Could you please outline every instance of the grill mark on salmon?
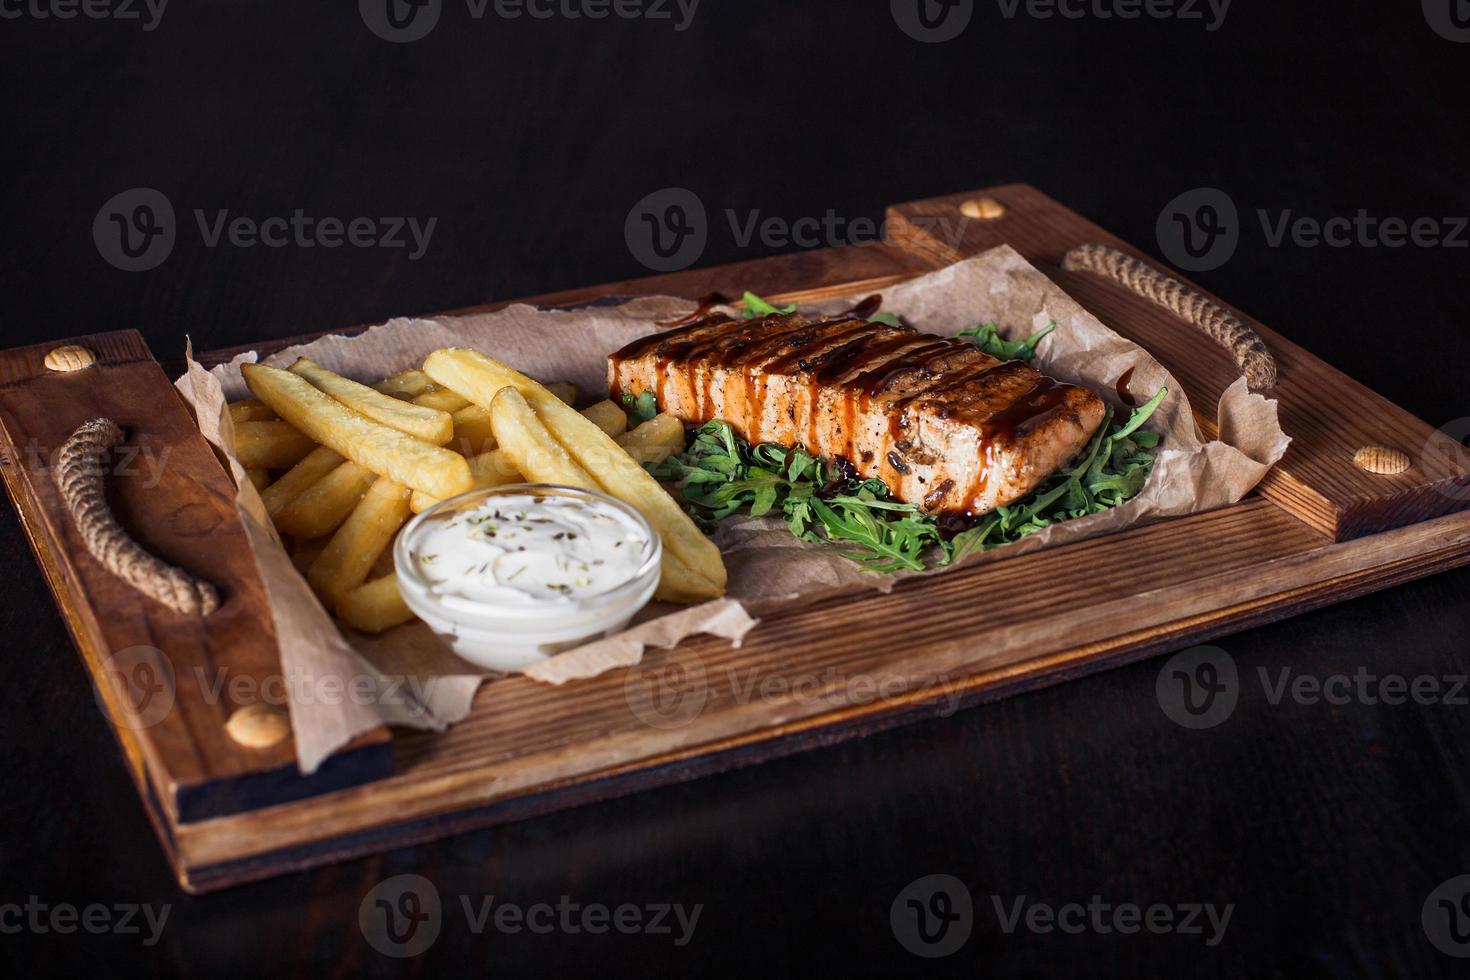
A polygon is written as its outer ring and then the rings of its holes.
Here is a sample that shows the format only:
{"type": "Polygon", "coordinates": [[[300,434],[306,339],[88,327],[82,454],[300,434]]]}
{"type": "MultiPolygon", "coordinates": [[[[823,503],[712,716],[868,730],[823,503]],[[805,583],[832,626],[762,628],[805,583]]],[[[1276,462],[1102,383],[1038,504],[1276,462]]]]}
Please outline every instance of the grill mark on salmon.
{"type": "Polygon", "coordinates": [[[813,320],[798,314],[775,314],[748,322],[710,313],[672,329],[634,342],[609,358],[609,387],[614,396],[652,391],[662,409],[694,425],[721,417],[750,443],[771,442],[846,461],[861,478],[880,478],[895,497],[935,514],[981,515],[1025,496],[1084,448],[1106,414],[1103,402],[1089,390],[1048,378],[1023,361],[998,361],[964,340],[928,336],[908,327],[873,323],[852,314],[813,320]]]}

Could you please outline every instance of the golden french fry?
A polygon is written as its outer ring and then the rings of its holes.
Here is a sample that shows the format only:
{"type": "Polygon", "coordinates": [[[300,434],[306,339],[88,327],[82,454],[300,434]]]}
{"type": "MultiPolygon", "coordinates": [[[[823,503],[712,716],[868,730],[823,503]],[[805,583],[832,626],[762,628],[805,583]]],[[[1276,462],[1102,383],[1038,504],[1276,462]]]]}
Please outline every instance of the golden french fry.
{"type": "Polygon", "coordinates": [[[439,388],[420,370],[412,369],[401,372],[383,380],[372,386],[376,390],[386,395],[405,400],[409,400],[439,388]]]}
{"type": "Polygon", "coordinates": [[[495,448],[495,442],[489,409],[476,405],[469,405],[453,413],[453,437],[449,445],[453,449],[468,457],[487,452],[495,448]]]}
{"type": "MultiPolygon", "coordinates": [[[[665,555],[679,558],[678,565],[665,561],[664,573],[670,588],[697,598],[711,598],[723,594],[727,574],[717,546],[705,536],[659,483],[599,428],[525,375],[476,351],[458,348],[435,351],[425,361],[424,370],[434,381],[480,404],[488,404],[506,387],[513,387],[534,410],[535,414],[585,474],[593,475],[602,490],[643,512],[658,531],[663,542],[665,555]]],[[[538,481],[543,478],[526,470],[518,457],[517,465],[527,477],[538,481]]],[[[496,413],[496,435],[502,445],[507,447],[496,413]]]]}
{"type": "Polygon", "coordinates": [[[269,471],[262,469],[247,469],[246,472],[247,477],[253,486],[259,491],[263,491],[271,482],[269,471]]]}
{"type": "Polygon", "coordinates": [[[247,469],[279,469],[293,466],[313,450],[315,445],[311,438],[285,421],[247,421],[235,425],[236,459],[247,469]]]}
{"type": "Polygon", "coordinates": [[[377,478],[372,471],[356,463],[344,462],[286,504],[274,518],[278,531],[305,539],[319,538],[334,532],[354,509],[377,478]]]}
{"type": "Polygon", "coordinates": [[[303,357],[291,366],[290,370],[347,407],[377,422],[434,445],[445,445],[453,435],[454,425],[449,413],[408,403],[336,374],[303,357]]]}
{"type": "Polygon", "coordinates": [[[330,608],[335,608],[349,592],[362,585],[380,555],[389,545],[409,516],[409,488],[390,479],[379,477],[312,565],[308,575],[308,582],[330,608]]]}
{"type": "Polygon", "coordinates": [[[469,400],[454,392],[437,388],[412,399],[412,404],[427,408],[435,409],[451,413],[461,410],[470,404],[469,400]]]}
{"type": "Polygon", "coordinates": [[[545,384],[545,388],[562,401],[569,405],[575,405],[579,390],[577,385],[571,382],[562,381],[545,384]]]}
{"type": "Polygon", "coordinates": [[[403,599],[398,587],[396,574],[391,574],[373,580],[347,593],[338,605],[337,614],[348,625],[363,632],[376,634],[411,621],[416,618],[403,599]]]}
{"type": "MultiPolygon", "coordinates": [[[[463,454],[471,457],[491,451],[496,447],[490,410],[482,406],[471,404],[453,414],[455,432],[450,447],[463,454]]],[[[585,416],[610,436],[618,436],[626,432],[627,414],[609,399],[581,411],[585,416]]]]}
{"type": "Polygon", "coordinates": [[[288,504],[340,466],[345,459],[333,450],[326,447],[317,447],[290,470],[265,488],[261,495],[268,513],[273,521],[288,504]]]}
{"type": "Polygon", "coordinates": [[[596,491],[600,489],[595,480],[575,462],[567,451],[550,433],[518,390],[506,386],[493,398],[492,417],[496,437],[501,449],[512,461],[515,467],[529,482],[563,485],[596,491]]]}
{"type": "Polygon", "coordinates": [[[612,400],[604,400],[582,410],[581,414],[590,420],[609,436],[615,438],[622,436],[627,430],[627,413],[612,400]]]}
{"type": "MultiPolygon", "coordinates": [[[[504,450],[498,449],[472,457],[468,460],[473,480],[473,489],[485,489],[517,483],[525,482],[525,478],[520,474],[510,456],[504,450]]],[[[419,491],[414,491],[409,505],[415,514],[425,511],[441,501],[419,491]]]]}
{"type": "MultiPolygon", "coordinates": [[[[304,434],[375,473],[415,489],[446,498],[465,491],[471,482],[466,459],[450,450],[421,441],[353,411],[293,373],[252,363],[241,367],[247,383],[253,393],[304,434]]],[[[247,425],[266,425],[275,423],[247,423],[247,425]]]]}
{"type": "Polygon", "coordinates": [[[229,404],[229,412],[232,419],[236,424],[249,421],[270,421],[278,418],[275,412],[268,406],[256,399],[246,399],[229,404]]]}
{"type": "Polygon", "coordinates": [[[636,429],[619,437],[617,441],[632,458],[641,463],[661,463],[669,457],[684,450],[686,439],[684,425],[676,416],[665,413],[639,425],[636,429]]]}

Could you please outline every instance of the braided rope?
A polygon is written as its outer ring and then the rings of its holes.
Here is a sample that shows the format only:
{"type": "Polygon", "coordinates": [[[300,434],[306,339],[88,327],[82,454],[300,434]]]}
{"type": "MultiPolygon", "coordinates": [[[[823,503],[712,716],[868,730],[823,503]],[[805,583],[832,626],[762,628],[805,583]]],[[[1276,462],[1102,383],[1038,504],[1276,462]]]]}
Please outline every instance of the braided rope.
{"type": "Polygon", "coordinates": [[[121,429],[110,419],[100,418],[85,423],[73,432],[58,454],[55,479],[63,499],[89,552],[108,570],[137,589],[175,610],[186,615],[206,616],[219,607],[220,600],[214,586],[164,562],[142,549],[114,519],[105,497],[103,456],[124,439],[121,429]]]}
{"type": "Polygon", "coordinates": [[[1277,363],[1260,336],[1238,317],[1192,288],[1120,250],[1096,243],[1074,247],[1064,258],[1063,268],[1069,271],[1091,271],[1113,280],[1196,326],[1231,353],[1252,391],[1272,388],[1277,382],[1277,363]]]}

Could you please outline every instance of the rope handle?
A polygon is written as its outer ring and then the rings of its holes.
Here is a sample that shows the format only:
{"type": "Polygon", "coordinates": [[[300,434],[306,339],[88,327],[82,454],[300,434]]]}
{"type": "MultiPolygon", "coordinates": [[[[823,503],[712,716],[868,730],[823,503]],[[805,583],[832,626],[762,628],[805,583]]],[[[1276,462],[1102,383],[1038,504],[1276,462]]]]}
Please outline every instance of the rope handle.
{"type": "Polygon", "coordinates": [[[88,551],[109,571],[150,597],[184,615],[207,616],[220,605],[216,587],[166,563],[144,550],[114,519],[104,493],[104,456],[125,439],[122,431],[111,419],[99,418],[84,423],[75,430],[58,452],[55,478],[62,497],[88,551]]]}
{"type": "Polygon", "coordinates": [[[1192,288],[1119,249],[1096,243],[1075,246],[1064,258],[1063,268],[1069,271],[1090,271],[1111,279],[1196,326],[1231,353],[1252,390],[1258,391],[1276,386],[1278,371],[1277,362],[1260,336],[1237,316],[1192,288]]]}

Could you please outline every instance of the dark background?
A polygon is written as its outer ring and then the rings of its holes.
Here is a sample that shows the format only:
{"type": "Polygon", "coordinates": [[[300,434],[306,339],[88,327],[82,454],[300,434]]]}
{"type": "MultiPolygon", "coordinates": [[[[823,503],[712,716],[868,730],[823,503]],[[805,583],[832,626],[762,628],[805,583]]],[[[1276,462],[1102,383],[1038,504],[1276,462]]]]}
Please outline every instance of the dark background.
{"type": "MultiPolygon", "coordinates": [[[[396,46],[370,34],[351,3],[199,0],[172,4],[151,33],[135,21],[0,19],[0,338],[6,346],[94,331],[139,328],[162,357],[177,357],[185,333],[205,349],[645,274],[623,240],[623,221],[634,201],[669,185],[694,189],[715,217],[704,265],[767,254],[732,240],[722,212],[879,218],[886,204],[1016,181],[1029,182],[1157,256],[1154,224],[1165,202],[1196,186],[1223,188],[1245,219],[1234,260],[1194,278],[1435,425],[1470,416],[1466,248],[1269,247],[1254,212],[1415,218],[1469,216],[1470,48],[1437,36],[1413,0],[1357,5],[1236,0],[1217,32],[1198,21],[1005,18],[995,0],[979,0],[970,28],[948,44],[919,44],[898,29],[886,2],[703,2],[687,32],[666,21],[474,20],[453,0],[428,39],[396,46]],[[250,215],[438,217],[426,256],[379,248],[205,248],[192,209],[250,215]],[[152,272],[122,273],[98,256],[91,221],[106,199],[137,185],[163,190],[180,215],[179,243],[152,272]]],[[[1272,705],[1252,679],[1230,721],[1206,733],[1176,728],[1154,700],[1155,661],[761,767],[194,900],[177,892],[10,507],[0,508],[0,546],[9,558],[0,663],[0,902],[172,903],[162,941],[145,949],[137,936],[0,935],[0,962],[42,974],[132,964],[153,975],[630,975],[820,971],[835,974],[1079,975],[1450,976],[1463,966],[1428,943],[1419,912],[1433,887],[1470,869],[1469,706],[1272,705]],[[578,902],[705,904],[690,945],[655,936],[472,935],[458,910],[458,895],[529,905],[567,895],[578,902]],[[989,896],[1045,902],[1235,903],[1224,942],[1206,949],[1201,937],[1004,933],[989,896]],[[358,902],[381,878],[410,871],[428,876],[451,907],[441,938],[421,960],[390,961],[366,946],[356,924],[358,902]],[[912,958],[889,931],[889,903],[912,879],[951,873],[976,897],[975,931],[962,951],[937,962],[912,958]]],[[[1453,676],[1470,667],[1470,572],[1446,575],[1220,641],[1250,680],[1258,670],[1453,676]]]]}

